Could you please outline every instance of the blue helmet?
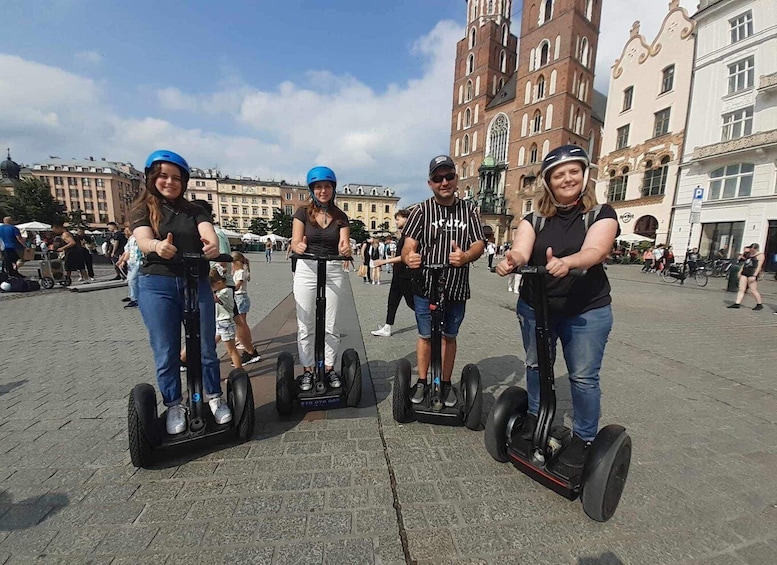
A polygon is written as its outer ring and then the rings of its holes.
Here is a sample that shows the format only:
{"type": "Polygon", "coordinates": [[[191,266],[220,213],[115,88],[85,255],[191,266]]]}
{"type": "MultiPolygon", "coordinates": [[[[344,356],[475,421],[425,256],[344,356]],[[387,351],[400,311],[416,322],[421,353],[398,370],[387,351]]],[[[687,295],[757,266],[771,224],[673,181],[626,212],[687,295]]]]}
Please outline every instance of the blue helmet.
{"type": "Polygon", "coordinates": [[[166,150],[157,150],[150,154],[145,162],[146,175],[153,164],[159,162],[165,162],[173,164],[180,168],[187,178],[190,174],[190,167],[184,158],[178,154],[174,152],[166,150]]]}
{"type": "Polygon", "coordinates": [[[332,202],[335,202],[337,181],[334,171],[328,167],[322,166],[316,166],[308,171],[307,176],[307,184],[312,198],[316,204],[321,205],[314,195],[312,187],[316,182],[325,181],[331,182],[333,186],[332,202]]]}

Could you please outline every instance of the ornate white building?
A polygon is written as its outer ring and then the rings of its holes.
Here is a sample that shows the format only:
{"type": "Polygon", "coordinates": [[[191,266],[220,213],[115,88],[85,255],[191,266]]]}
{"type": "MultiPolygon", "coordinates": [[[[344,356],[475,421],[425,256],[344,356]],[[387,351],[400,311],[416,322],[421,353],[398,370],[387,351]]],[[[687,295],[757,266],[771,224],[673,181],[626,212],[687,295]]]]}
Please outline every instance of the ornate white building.
{"type": "Polygon", "coordinates": [[[690,240],[690,247],[698,246],[704,257],[721,248],[726,248],[730,256],[740,251],[744,245],[757,242],[766,250],[769,268],[774,268],[773,256],[777,251],[777,54],[777,3],[773,0],[701,0],[694,18],[697,22],[697,45],[691,101],[679,182],[673,214],[670,238],[680,255],[690,240]],[[690,209],[694,191],[698,187],[704,190],[703,203],[698,224],[694,223],[690,232],[690,209]]]}
{"type": "Polygon", "coordinates": [[[677,0],[673,0],[654,40],[650,43],[640,32],[640,22],[635,22],[621,55],[611,68],[608,99],[596,190],[599,201],[611,204],[618,213],[623,234],[633,233],[655,239],[658,244],[667,240],[685,129],[693,63],[696,24],[677,0]]]}

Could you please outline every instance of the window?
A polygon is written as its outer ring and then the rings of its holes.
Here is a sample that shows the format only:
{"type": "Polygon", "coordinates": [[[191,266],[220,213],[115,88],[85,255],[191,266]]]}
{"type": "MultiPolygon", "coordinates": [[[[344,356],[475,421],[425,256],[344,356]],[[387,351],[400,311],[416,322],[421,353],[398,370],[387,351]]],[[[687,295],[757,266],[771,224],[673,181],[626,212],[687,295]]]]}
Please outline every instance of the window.
{"type": "Polygon", "coordinates": [[[615,170],[611,170],[609,174],[610,179],[608,186],[608,193],[607,200],[611,202],[614,201],[620,201],[625,200],[626,192],[628,168],[624,168],[621,172],[621,174],[617,176],[615,170]]]}
{"type": "Polygon", "coordinates": [[[469,43],[468,48],[471,49],[475,46],[476,38],[476,31],[475,27],[473,27],[470,32],[469,37],[469,43]]]}
{"type": "Polygon", "coordinates": [[[89,178],[83,178],[81,179],[82,185],[83,187],[87,187],[91,186],[91,182],[89,178]]]}
{"type": "Polygon", "coordinates": [[[67,177],[67,184],[70,186],[76,186],[77,184],[77,179],[73,177],[67,177]]]}
{"type": "Polygon", "coordinates": [[[553,0],[545,0],[542,5],[540,9],[540,17],[539,24],[541,25],[551,19],[553,10],[553,0]]]}
{"type": "MultiPolygon", "coordinates": [[[[293,205],[286,205],[285,208],[285,214],[288,215],[293,215],[294,211],[294,209],[293,205]]],[[[345,211],[347,211],[347,204],[343,205],[346,207],[345,211]]]]}
{"type": "Polygon", "coordinates": [[[97,193],[97,198],[100,199],[104,200],[106,198],[106,194],[105,191],[102,190],[98,190],[97,193]]]}
{"type": "Polygon", "coordinates": [[[372,220],[370,224],[371,226],[370,230],[376,230],[376,220],[372,220]]]}
{"type": "Polygon", "coordinates": [[[58,198],[64,199],[64,189],[60,188],[56,188],[55,191],[57,199],[58,198]]]}
{"type": "Polygon", "coordinates": [[[506,54],[504,50],[500,52],[500,56],[499,67],[501,72],[503,73],[507,72],[506,68],[507,70],[506,54]]]}
{"type": "Polygon", "coordinates": [[[242,215],[248,215],[249,213],[249,209],[246,205],[246,207],[242,207],[242,215]]]}
{"type": "Polygon", "coordinates": [[[743,164],[731,165],[714,170],[710,175],[710,187],[708,200],[716,200],[750,196],[751,192],[754,168],[754,164],[744,163],[743,164]]]}
{"type": "Polygon", "coordinates": [[[670,65],[672,66],[667,67],[662,71],[662,75],[661,94],[671,91],[673,88],[674,73],[675,69],[674,65],[670,65]]]}
{"type": "Polygon", "coordinates": [[[524,213],[528,213],[527,214],[531,212],[533,208],[533,201],[531,200],[526,200],[524,203],[524,213]]]}
{"type": "Polygon", "coordinates": [[[589,65],[590,52],[588,39],[584,36],[581,41],[581,45],[580,49],[579,58],[583,66],[587,68],[589,65]]]}
{"type": "Polygon", "coordinates": [[[628,142],[630,125],[628,124],[617,129],[616,151],[622,149],[628,146],[628,142]]]}
{"type": "Polygon", "coordinates": [[[231,201],[232,203],[236,203],[237,201],[237,197],[233,195],[232,197],[231,195],[231,201]]]}
{"type": "Polygon", "coordinates": [[[287,200],[291,200],[292,198],[292,193],[288,192],[286,193],[285,194],[285,199],[287,200]]]}
{"type": "Polygon", "coordinates": [[[69,195],[71,199],[77,199],[79,195],[79,193],[78,189],[69,189],[69,195]]]}
{"type": "Polygon", "coordinates": [[[754,83],[754,57],[747,58],[729,66],[728,89],[729,94],[753,87],[754,83]]]}
{"type": "Polygon", "coordinates": [[[208,201],[212,201],[213,199],[213,195],[210,193],[207,194],[207,199],[208,201]]]}
{"type": "Polygon", "coordinates": [[[468,107],[465,111],[464,116],[464,127],[466,128],[471,127],[471,111],[468,107]]]}
{"type": "Polygon", "coordinates": [[[389,214],[390,212],[390,206],[388,205],[384,205],[384,212],[385,214],[389,214]]]}
{"type": "Polygon", "coordinates": [[[305,194],[303,193],[298,193],[298,197],[299,201],[303,201],[305,198],[305,194]]]}
{"type": "Polygon", "coordinates": [[[622,111],[626,111],[632,109],[634,87],[630,86],[624,90],[623,95],[623,104],[622,111]]]}
{"type": "Polygon", "coordinates": [[[226,202],[227,200],[226,196],[225,195],[221,195],[219,199],[221,203],[222,202],[226,202]]]}
{"type": "Polygon", "coordinates": [[[104,188],[105,184],[104,180],[102,179],[96,179],[95,182],[95,186],[102,188],[104,188]]]}
{"type": "Polygon", "coordinates": [[[227,206],[221,206],[221,213],[223,214],[227,214],[227,206]]]}
{"type": "Polygon", "coordinates": [[[375,204],[372,204],[371,207],[371,212],[376,214],[377,208],[375,204]]]}
{"type": "Polygon", "coordinates": [[[473,95],[473,85],[471,80],[468,80],[466,84],[465,90],[466,94],[465,95],[465,102],[469,102],[472,99],[473,95]]]}
{"type": "Polygon", "coordinates": [[[536,110],[533,117],[532,122],[532,133],[535,134],[541,132],[542,122],[542,116],[539,110],[536,110]]]}
{"type": "Polygon", "coordinates": [[[258,198],[256,197],[252,197],[251,199],[251,203],[254,204],[258,204],[258,198]]]}
{"type": "Polygon", "coordinates": [[[358,203],[357,206],[357,212],[361,212],[363,211],[362,207],[362,203],[358,203]]]}
{"type": "Polygon", "coordinates": [[[492,123],[489,134],[489,146],[486,152],[493,157],[497,163],[505,163],[507,159],[507,147],[509,128],[509,123],[506,114],[499,114],[492,123]]]}
{"type": "Polygon", "coordinates": [[[534,163],[538,162],[538,148],[536,144],[531,145],[530,154],[530,163],[534,163]]]}
{"type": "Polygon", "coordinates": [[[548,65],[549,61],[549,51],[550,47],[549,42],[545,41],[542,45],[540,51],[540,66],[548,65]]]}
{"type": "Polygon", "coordinates": [[[593,4],[593,0],[587,0],[586,5],[586,18],[590,21],[592,18],[593,4]]]}
{"type": "Polygon", "coordinates": [[[469,170],[468,172],[468,167],[466,162],[463,162],[461,168],[461,178],[465,179],[468,178],[469,170]]]}
{"type": "Polygon", "coordinates": [[[466,73],[467,75],[471,74],[474,70],[474,54],[470,54],[467,59],[466,69],[466,73]]]}
{"type": "Polygon", "coordinates": [[[661,160],[660,164],[657,168],[653,168],[653,161],[646,161],[646,169],[643,184],[642,197],[661,195],[665,193],[666,182],[668,173],[669,156],[665,156],[661,160]]]}
{"type": "Polygon", "coordinates": [[[469,135],[465,135],[463,139],[463,154],[467,155],[470,151],[470,140],[469,135]]]}
{"type": "Polygon", "coordinates": [[[61,177],[56,176],[55,175],[54,180],[55,185],[63,185],[63,178],[61,177]]]}
{"type": "Polygon", "coordinates": [[[749,11],[730,20],[729,20],[731,32],[731,43],[735,43],[753,35],[753,23],[752,12],[749,11]]]}
{"type": "Polygon", "coordinates": [[[91,189],[84,189],[83,192],[83,197],[86,199],[92,199],[93,195],[91,189]]]}
{"type": "Polygon", "coordinates": [[[752,134],[753,107],[749,107],[734,112],[723,115],[723,121],[721,141],[727,141],[752,134]]]}
{"type": "Polygon", "coordinates": [[[541,100],[545,98],[545,80],[543,75],[540,75],[537,80],[537,94],[536,99],[541,100]]]}
{"type": "Polygon", "coordinates": [[[258,215],[258,207],[253,207],[251,208],[252,212],[252,215],[258,215]]]}
{"type": "Polygon", "coordinates": [[[268,216],[268,208],[266,207],[262,207],[262,216],[268,216]]]}
{"type": "Polygon", "coordinates": [[[262,202],[261,203],[263,204],[267,204],[267,200],[266,198],[262,198],[262,202]]]}
{"type": "Polygon", "coordinates": [[[653,137],[658,137],[667,134],[669,131],[669,122],[670,118],[671,108],[666,108],[654,114],[654,128],[653,137]]]}
{"type": "Polygon", "coordinates": [[[238,208],[237,206],[233,206],[232,209],[232,213],[233,215],[237,215],[238,213],[238,208]]]}

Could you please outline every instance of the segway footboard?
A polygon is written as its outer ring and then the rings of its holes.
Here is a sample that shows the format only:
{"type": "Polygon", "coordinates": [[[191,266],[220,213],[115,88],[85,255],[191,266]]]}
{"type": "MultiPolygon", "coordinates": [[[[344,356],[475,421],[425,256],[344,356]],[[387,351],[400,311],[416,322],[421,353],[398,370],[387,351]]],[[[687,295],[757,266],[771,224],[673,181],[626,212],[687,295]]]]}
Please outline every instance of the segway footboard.
{"type": "Polygon", "coordinates": [[[444,407],[438,411],[433,410],[422,405],[412,405],[416,420],[419,422],[438,425],[455,426],[462,426],[464,423],[463,409],[461,406],[449,407],[444,407]]]}

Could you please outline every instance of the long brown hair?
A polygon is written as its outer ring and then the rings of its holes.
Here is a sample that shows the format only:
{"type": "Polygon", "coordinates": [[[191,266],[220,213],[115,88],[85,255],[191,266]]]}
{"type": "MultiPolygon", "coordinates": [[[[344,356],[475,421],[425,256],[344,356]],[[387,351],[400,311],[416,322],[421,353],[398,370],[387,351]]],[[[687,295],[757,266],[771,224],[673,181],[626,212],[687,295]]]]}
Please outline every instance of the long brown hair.
{"type": "MultiPolygon", "coordinates": [[[[308,202],[305,206],[309,223],[315,223],[315,216],[317,209],[323,209],[322,207],[318,206],[311,196],[308,202]]],[[[334,204],[334,194],[332,200],[326,208],[327,213],[334,218],[333,211],[339,211],[344,214],[341,209],[334,204]]],[[[342,227],[348,227],[340,220],[338,220],[338,223],[342,229],[342,227]]]]}
{"type": "MultiPolygon", "coordinates": [[[[546,218],[556,215],[558,209],[551,197],[550,187],[544,184],[544,179],[538,180],[539,188],[534,204],[535,213],[546,218]]],[[[598,204],[595,189],[591,186],[593,181],[589,180],[588,186],[580,197],[580,203],[582,203],[583,208],[582,212],[585,213],[594,208],[598,204]]]]}
{"type": "MultiPolygon", "coordinates": [[[[147,174],[145,190],[142,191],[140,195],[133,204],[132,213],[133,218],[144,215],[147,211],[154,235],[158,238],[161,237],[159,231],[159,226],[162,216],[162,207],[167,200],[160,194],[155,185],[156,180],[160,175],[162,162],[155,162],[151,167],[147,174]]],[[[181,179],[182,187],[181,194],[176,198],[174,202],[179,209],[189,212],[197,212],[200,208],[185,199],[184,195],[188,186],[189,175],[183,170],[178,167],[181,173],[181,179]]]]}

